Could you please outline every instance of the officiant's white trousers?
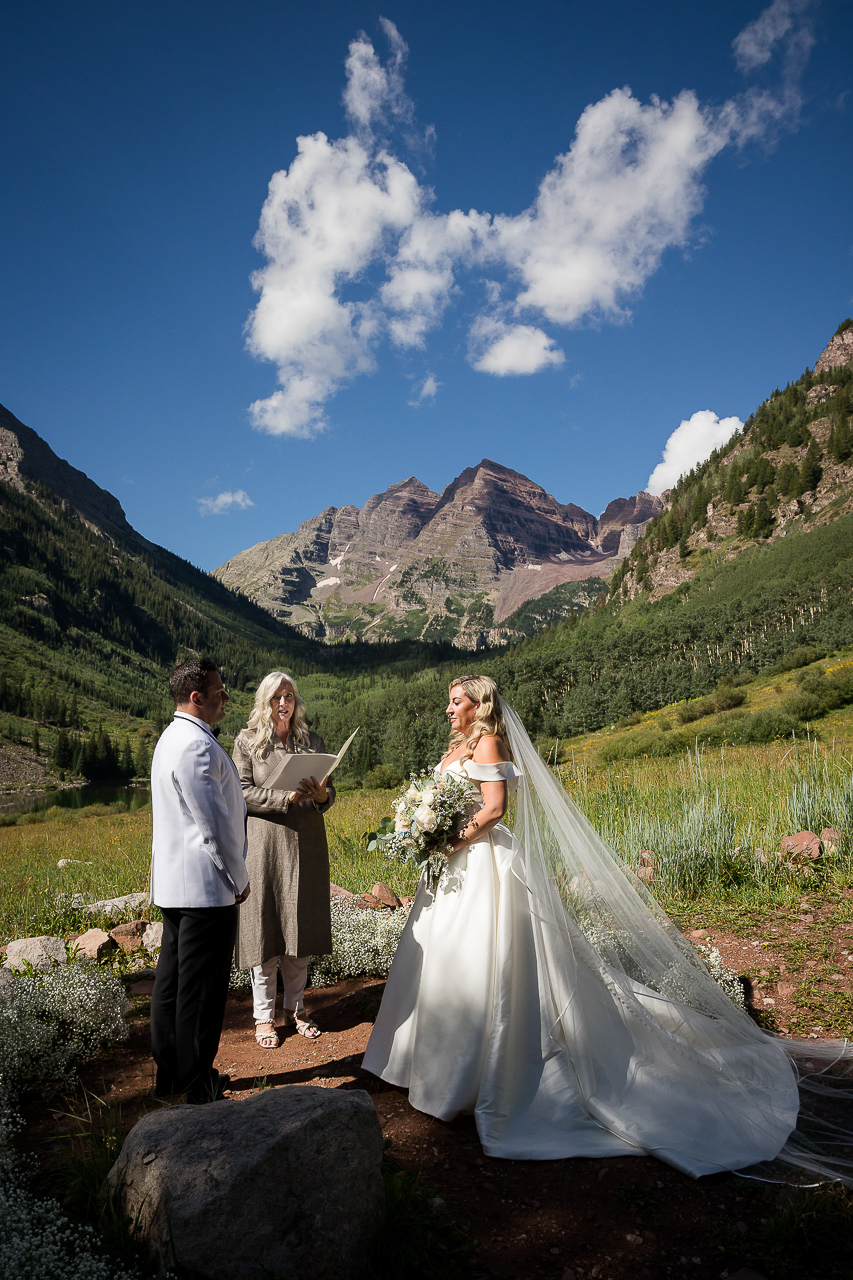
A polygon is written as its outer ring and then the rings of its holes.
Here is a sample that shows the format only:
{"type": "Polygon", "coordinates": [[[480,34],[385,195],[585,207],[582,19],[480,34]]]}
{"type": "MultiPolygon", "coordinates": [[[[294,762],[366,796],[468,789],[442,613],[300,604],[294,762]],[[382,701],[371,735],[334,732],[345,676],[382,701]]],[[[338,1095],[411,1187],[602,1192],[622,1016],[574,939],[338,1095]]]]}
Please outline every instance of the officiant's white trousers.
{"type": "Polygon", "coordinates": [[[310,957],[298,957],[283,955],[252,967],[251,976],[254,1006],[254,1018],[256,1022],[274,1022],[278,965],[280,959],[284,991],[284,1009],[291,1011],[304,1008],[304,994],[310,957]]]}

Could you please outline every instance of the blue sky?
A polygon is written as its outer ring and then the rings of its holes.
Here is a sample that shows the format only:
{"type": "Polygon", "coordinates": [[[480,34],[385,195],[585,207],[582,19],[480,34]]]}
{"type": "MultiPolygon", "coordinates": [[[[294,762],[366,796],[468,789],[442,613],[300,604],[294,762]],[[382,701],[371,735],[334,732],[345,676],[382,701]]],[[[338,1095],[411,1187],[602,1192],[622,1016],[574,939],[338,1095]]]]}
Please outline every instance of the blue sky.
{"type": "Polygon", "coordinates": [[[1,210],[0,400],[66,458],[116,495],[139,531],[207,569],[333,505],[356,504],[413,473],[436,491],[485,455],[526,474],[555,495],[598,514],[610,499],[665,482],[817,357],[840,321],[853,312],[851,137],[853,22],[845,0],[775,0],[771,3],[580,3],[546,0],[305,4],[254,0],[31,3],[6,14],[1,91],[6,122],[0,147],[8,197],[1,210]]]}

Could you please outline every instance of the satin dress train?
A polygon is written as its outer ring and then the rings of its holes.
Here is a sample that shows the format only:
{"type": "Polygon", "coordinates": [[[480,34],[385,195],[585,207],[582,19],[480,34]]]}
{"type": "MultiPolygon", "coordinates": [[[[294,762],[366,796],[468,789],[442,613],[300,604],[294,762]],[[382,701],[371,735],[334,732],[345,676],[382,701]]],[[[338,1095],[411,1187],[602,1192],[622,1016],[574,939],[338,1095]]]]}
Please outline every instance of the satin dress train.
{"type": "MultiPolygon", "coordinates": [[[[530,1159],[652,1154],[693,1176],[743,1167],[776,1156],[795,1125],[798,1107],[796,1081],[789,1059],[771,1039],[752,1044],[730,1038],[723,1023],[637,983],[605,963],[567,911],[557,931],[542,916],[544,870],[531,862],[509,828],[503,822],[451,859],[435,893],[421,884],[399,944],[363,1063],[365,1069],[408,1091],[412,1107],[443,1120],[473,1113],[484,1152],[495,1157],[530,1159]]],[[[485,765],[469,761],[448,766],[473,782],[518,779],[513,764],[485,765]]]]}

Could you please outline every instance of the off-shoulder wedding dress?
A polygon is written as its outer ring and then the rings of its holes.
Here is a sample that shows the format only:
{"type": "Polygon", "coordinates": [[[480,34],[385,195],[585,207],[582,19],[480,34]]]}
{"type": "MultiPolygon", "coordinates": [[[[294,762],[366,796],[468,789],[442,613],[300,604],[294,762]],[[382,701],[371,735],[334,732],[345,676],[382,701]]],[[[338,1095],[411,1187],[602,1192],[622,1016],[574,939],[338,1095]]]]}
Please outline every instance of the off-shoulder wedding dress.
{"type": "Polygon", "coordinates": [[[451,858],[434,893],[421,883],[391,968],[385,992],[363,1063],[365,1069],[408,1091],[412,1107],[443,1120],[473,1113],[484,1151],[491,1156],[526,1160],[650,1153],[693,1176],[748,1167],[780,1157],[821,1176],[832,1139],[825,1125],[817,1136],[796,1134],[800,1086],[813,1082],[823,1092],[827,1062],[846,1056],[844,1044],[797,1046],[766,1034],[720,990],[695,952],[639,881],[623,868],[544,765],[514,712],[502,702],[514,764],[451,763],[448,767],[474,784],[504,779],[517,794],[513,829],[502,822],[451,858]],[[797,1052],[810,1058],[797,1069],[797,1052]]]}

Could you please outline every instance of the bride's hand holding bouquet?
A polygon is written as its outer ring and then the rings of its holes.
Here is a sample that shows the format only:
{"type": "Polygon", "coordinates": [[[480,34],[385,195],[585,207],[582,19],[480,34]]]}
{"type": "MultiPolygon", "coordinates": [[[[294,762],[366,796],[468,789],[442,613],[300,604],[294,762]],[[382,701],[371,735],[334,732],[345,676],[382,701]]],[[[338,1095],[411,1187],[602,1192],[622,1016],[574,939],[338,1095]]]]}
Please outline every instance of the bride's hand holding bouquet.
{"type": "Polygon", "coordinates": [[[427,887],[434,891],[448,857],[455,852],[453,845],[469,819],[472,801],[477,799],[476,789],[450,772],[441,775],[426,772],[412,775],[411,780],[393,801],[394,818],[384,818],[376,831],[368,835],[368,851],[381,848],[386,856],[402,862],[413,861],[424,873],[427,887]]]}

